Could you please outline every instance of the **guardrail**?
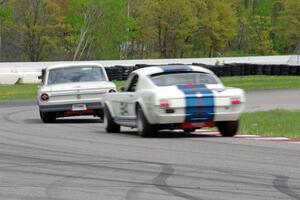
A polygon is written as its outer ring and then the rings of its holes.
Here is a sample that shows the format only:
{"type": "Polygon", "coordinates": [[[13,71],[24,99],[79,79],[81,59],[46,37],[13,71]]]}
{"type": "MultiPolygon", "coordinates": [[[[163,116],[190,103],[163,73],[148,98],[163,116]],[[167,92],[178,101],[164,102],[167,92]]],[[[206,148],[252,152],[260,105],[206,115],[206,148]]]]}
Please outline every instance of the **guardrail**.
{"type": "MultiPolygon", "coordinates": [[[[135,69],[148,66],[169,64],[173,63],[188,64],[192,64],[206,67],[212,70],[219,76],[248,75],[260,74],[273,75],[299,75],[299,66],[285,65],[291,57],[290,55],[286,56],[266,56],[244,57],[233,57],[211,58],[187,59],[159,59],[137,60],[94,61],[76,61],[76,63],[99,63],[105,66],[110,79],[117,80],[122,80],[126,79],[129,73],[135,69]],[[219,66],[215,66],[215,64],[219,64],[219,66]]],[[[41,73],[41,69],[57,64],[61,64],[74,63],[70,61],[62,61],[60,62],[26,62],[4,63],[0,63],[0,84],[30,83],[38,83],[41,81],[37,78],[41,73]]]]}

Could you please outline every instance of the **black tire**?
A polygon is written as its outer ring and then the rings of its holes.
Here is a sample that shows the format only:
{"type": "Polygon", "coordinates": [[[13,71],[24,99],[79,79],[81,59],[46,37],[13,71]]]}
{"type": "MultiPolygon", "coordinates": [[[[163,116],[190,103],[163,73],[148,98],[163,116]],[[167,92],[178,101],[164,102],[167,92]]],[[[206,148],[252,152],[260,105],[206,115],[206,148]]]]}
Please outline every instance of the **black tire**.
{"type": "Polygon", "coordinates": [[[54,123],[56,120],[56,113],[54,112],[44,112],[40,111],[40,117],[42,121],[42,122],[47,123],[54,123]]]}
{"type": "Polygon", "coordinates": [[[220,132],[223,137],[233,137],[237,133],[239,125],[239,121],[223,121],[221,122],[217,122],[217,126],[220,132]]]}
{"type": "Polygon", "coordinates": [[[195,128],[186,128],[188,129],[184,129],[183,128],[184,132],[189,133],[193,132],[197,129],[195,128]]]}
{"type": "Polygon", "coordinates": [[[105,126],[106,132],[111,133],[119,133],[120,131],[120,125],[114,122],[114,120],[107,106],[105,106],[104,109],[104,114],[103,121],[105,126]]]}
{"type": "Polygon", "coordinates": [[[137,117],[137,124],[138,134],[142,137],[151,137],[155,136],[158,130],[157,129],[155,125],[151,125],[146,118],[143,112],[141,107],[139,106],[138,106],[136,111],[137,117]]]}

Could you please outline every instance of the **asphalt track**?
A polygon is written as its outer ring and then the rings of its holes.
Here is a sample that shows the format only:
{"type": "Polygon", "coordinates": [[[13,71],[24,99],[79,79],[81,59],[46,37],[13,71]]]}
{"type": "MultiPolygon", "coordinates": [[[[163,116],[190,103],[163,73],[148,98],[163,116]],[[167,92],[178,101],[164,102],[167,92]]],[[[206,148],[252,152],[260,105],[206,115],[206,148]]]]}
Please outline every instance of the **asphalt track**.
{"type": "MultiPolygon", "coordinates": [[[[205,200],[253,200],[284,199],[300,200],[300,144],[247,140],[239,138],[226,138],[203,135],[196,135],[174,132],[161,132],[157,138],[141,138],[137,136],[134,130],[124,129],[122,133],[117,134],[107,134],[99,120],[91,118],[79,118],[61,119],[55,124],[42,124],[39,118],[37,108],[32,101],[0,102],[0,199],[45,200],[120,200],[169,200],[205,200]]],[[[259,92],[251,94],[259,98],[259,92]]],[[[256,105],[248,101],[250,107],[256,105]]],[[[277,107],[275,101],[270,105],[277,107]]]]}
{"type": "Polygon", "coordinates": [[[247,103],[246,112],[250,112],[263,111],[274,109],[287,109],[291,110],[300,109],[300,90],[294,89],[290,90],[267,90],[251,91],[247,91],[246,93],[247,103]]]}

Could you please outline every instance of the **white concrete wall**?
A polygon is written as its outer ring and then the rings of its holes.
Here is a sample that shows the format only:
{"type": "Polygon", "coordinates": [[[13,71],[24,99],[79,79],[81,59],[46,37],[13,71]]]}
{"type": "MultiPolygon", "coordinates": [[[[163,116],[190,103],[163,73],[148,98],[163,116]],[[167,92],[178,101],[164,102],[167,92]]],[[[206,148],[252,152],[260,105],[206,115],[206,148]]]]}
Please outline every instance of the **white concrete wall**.
{"type": "Polygon", "coordinates": [[[12,85],[17,83],[19,79],[20,75],[16,73],[1,73],[0,76],[0,84],[5,84],[12,85]]]}
{"type": "MultiPolygon", "coordinates": [[[[99,63],[105,66],[113,66],[117,65],[128,66],[133,66],[137,64],[146,64],[148,65],[178,63],[185,64],[200,63],[212,65],[216,64],[216,62],[223,63],[242,63],[265,64],[286,64],[291,57],[292,56],[257,56],[255,57],[228,57],[210,58],[206,58],[178,59],[156,59],[134,60],[118,60],[96,61],[76,61],[76,63],[85,62],[99,63]]],[[[37,83],[41,82],[36,78],[41,74],[41,69],[57,64],[61,64],[72,63],[72,61],[60,61],[58,62],[18,62],[4,63],[0,63],[0,84],[15,84],[16,82],[21,83],[37,83]]]]}

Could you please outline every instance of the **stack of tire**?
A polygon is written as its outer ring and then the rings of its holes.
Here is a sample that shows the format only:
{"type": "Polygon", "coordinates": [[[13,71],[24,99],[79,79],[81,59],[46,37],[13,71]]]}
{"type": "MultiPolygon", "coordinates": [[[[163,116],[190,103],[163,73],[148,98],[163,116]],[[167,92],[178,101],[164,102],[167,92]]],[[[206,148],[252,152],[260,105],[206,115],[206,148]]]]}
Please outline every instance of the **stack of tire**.
{"type": "Polygon", "coordinates": [[[211,70],[218,76],[238,76],[259,75],[300,75],[300,66],[286,65],[273,65],[261,64],[239,63],[232,63],[219,66],[205,65],[206,64],[197,63],[193,63],[193,65],[199,66],[207,68],[211,70]]]}
{"type": "Polygon", "coordinates": [[[130,73],[136,69],[136,67],[132,66],[123,66],[122,75],[122,80],[126,80],[130,73]]]}
{"type": "MultiPolygon", "coordinates": [[[[208,65],[201,63],[193,63],[193,65],[207,68],[211,70],[218,76],[238,76],[261,75],[300,75],[300,66],[284,65],[270,65],[243,63],[234,63],[217,66],[213,65],[208,65]]],[[[107,73],[110,80],[126,80],[130,73],[135,70],[146,67],[154,66],[156,65],[139,64],[134,65],[136,66],[114,66],[105,68],[107,73]]]]}
{"type": "Polygon", "coordinates": [[[121,66],[115,66],[111,67],[107,67],[105,68],[106,70],[106,72],[108,76],[109,80],[123,80],[123,67],[121,66]]]}

